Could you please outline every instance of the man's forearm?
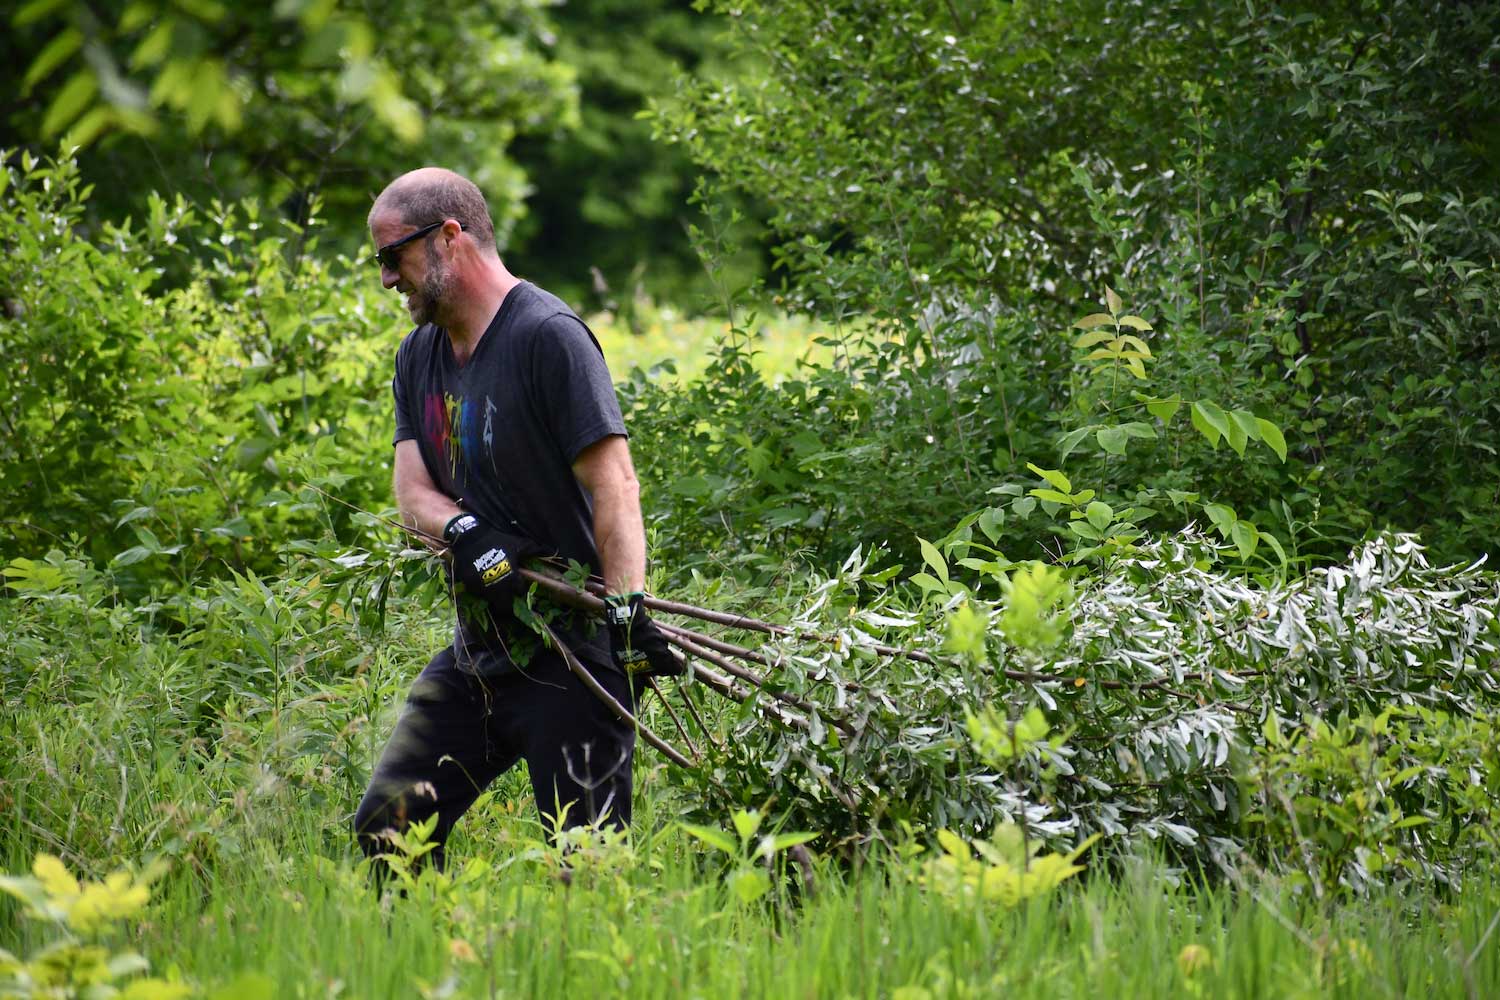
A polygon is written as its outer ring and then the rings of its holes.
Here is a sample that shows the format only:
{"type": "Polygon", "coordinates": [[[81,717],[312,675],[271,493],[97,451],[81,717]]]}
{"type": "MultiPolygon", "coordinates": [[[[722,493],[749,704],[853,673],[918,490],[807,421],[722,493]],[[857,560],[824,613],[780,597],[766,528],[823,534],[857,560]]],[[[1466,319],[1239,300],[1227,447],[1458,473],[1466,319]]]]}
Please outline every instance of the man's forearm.
{"type": "MultiPolygon", "coordinates": [[[[420,484],[404,483],[398,479],[393,487],[403,523],[429,535],[441,538],[444,526],[461,510],[453,499],[440,491],[420,484]]],[[[441,544],[429,543],[433,548],[441,548],[441,544]]]]}
{"type": "Polygon", "coordinates": [[[620,594],[643,590],[645,578],[645,539],[639,503],[638,485],[633,478],[600,490],[593,495],[595,540],[601,561],[606,588],[609,593],[620,594]]]}

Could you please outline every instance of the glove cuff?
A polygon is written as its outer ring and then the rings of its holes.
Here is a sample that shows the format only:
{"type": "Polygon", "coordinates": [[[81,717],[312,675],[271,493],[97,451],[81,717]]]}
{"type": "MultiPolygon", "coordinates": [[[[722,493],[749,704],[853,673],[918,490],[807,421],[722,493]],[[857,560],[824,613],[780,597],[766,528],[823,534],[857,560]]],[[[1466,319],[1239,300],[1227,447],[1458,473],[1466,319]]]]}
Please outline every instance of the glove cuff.
{"type": "Polygon", "coordinates": [[[643,603],[644,593],[640,591],[634,591],[624,594],[608,594],[604,596],[606,622],[611,625],[625,625],[631,622],[637,609],[643,603]]]}
{"type": "Polygon", "coordinates": [[[443,528],[442,535],[444,542],[451,545],[460,535],[479,526],[479,520],[473,515],[466,512],[461,512],[449,520],[443,528]]]}

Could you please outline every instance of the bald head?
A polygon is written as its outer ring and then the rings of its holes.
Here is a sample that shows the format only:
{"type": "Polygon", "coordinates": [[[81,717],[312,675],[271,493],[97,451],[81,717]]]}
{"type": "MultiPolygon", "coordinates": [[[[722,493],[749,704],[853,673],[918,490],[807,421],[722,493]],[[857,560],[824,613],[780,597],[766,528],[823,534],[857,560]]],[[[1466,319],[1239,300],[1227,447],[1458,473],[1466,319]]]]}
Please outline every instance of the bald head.
{"type": "Polygon", "coordinates": [[[475,184],[455,172],[437,167],[424,167],[402,175],[388,185],[375,200],[367,219],[372,222],[377,214],[393,213],[406,225],[420,227],[452,218],[463,224],[470,237],[483,249],[496,250],[493,226],[486,201],[475,184]]]}

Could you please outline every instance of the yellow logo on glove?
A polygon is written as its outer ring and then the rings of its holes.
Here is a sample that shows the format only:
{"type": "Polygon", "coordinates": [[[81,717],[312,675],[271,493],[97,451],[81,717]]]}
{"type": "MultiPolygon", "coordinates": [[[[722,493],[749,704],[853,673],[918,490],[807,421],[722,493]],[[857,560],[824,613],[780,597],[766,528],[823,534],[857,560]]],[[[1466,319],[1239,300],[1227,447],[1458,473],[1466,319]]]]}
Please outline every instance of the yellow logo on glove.
{"type": "Polygon", "coordinates": [[[509,574],[512,568],[507,555],[501,548],[491,548],[474,561],[474,568],[480,572],[481,582],[485,585],[491,584],[509,574]]]}

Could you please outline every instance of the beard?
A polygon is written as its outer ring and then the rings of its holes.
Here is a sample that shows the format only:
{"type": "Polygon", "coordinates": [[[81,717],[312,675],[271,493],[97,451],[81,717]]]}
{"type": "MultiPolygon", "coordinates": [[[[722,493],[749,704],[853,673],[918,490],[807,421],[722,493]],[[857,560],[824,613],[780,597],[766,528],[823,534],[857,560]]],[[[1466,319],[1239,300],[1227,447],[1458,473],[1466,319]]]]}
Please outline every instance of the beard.
{"type": "Polygon", "coordinates": [[[411,320],[419,325],[437,322],[437,318],[451,290],[452,276],[435,254],[429,251],[428,258],[429,267],[419,287],[413,290],[406,301],[411,320]]]}

